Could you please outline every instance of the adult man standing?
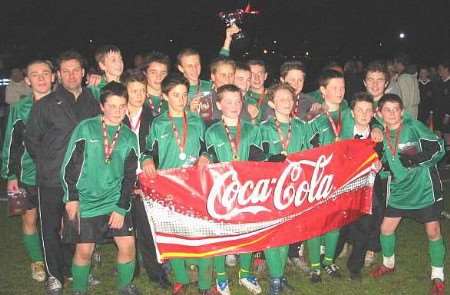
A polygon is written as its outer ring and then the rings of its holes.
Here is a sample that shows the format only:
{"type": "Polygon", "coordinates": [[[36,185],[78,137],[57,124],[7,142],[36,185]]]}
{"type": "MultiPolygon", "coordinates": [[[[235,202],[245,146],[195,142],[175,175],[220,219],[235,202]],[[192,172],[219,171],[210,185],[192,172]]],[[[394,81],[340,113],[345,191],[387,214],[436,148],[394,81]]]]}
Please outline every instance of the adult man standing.
{"type": "Polygon", "coordinates": [[[409,57],[405,54],[401,54],[394,58],[394,68],[399,74],[397,81],[398,85],[400,89],[400,96],[404,104],[405,110],[409,112],[414,119],[417,119],[418,115],[418,106],[420,102],[420,95],[417,77],[417,69],[415,65],[410,64],[409,57]]]}
{"type": "Polygon", "coordinates": [[[64,193],[60,181],[59,174],[64,156],[71,133],[75,127],[81,120],[95,116],[100,112],[98,104],[91,92],[81,86],[82,80],[85,73],[83,66],[83,59],[78,52],[68,51],[61,54],[58,61],[58,69],[57,73],[61,84],[55,91],[34,104],[26,128],[25,139],[26,147],[37,166],[37,183],[39,187],[38,205],[39,205],[44,256],[48,277],[46,286],[47,294],[54,295],[62,294],[62,285],[65,274],[69,275],[71,260],[73,253],[73,245],[63,245],[59,235],[61,228],[61,222],[64,211],[63,197],[64,193]]]}

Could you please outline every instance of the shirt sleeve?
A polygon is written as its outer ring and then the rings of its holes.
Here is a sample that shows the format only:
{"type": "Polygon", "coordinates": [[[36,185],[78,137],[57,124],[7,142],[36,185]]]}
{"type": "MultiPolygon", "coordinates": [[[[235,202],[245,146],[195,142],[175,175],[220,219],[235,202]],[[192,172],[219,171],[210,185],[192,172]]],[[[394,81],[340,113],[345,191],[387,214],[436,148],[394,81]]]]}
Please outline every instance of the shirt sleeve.
{"type": "Polygon", "coordinates": [[[42,148],[41,142],[44,135],[48,129],[48,125],[45,111],[42,102],[38,102],[33,105],[28,121],[26,125],[25,136],[25,144],[28,152],[33,159],[36,160],[36,158],[39,154],[41,146],[42,148]]]}
{"type": "Polygon", "coordinates": [[[137,159],[136,149],[132,148],[125,162],[124,167],[124,177],[122,182],[121,195],[116,208],[114,211],[124,216],[131,208],[130,199],[133,189],[136,183],[136,170],[138,166],[137,164],[138,158],[137,159]]]}

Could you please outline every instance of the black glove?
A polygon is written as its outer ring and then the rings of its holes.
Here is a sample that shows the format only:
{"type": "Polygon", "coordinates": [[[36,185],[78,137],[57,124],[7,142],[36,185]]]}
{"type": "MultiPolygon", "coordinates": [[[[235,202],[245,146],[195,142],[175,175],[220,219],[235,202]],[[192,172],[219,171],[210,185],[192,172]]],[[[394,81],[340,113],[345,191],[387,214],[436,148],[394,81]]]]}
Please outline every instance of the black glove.
{"type": "Polygon", "coordinates": [[[276,154],[271,156],[270,156],[268,160],[266,161],[271,162],[284,162],[286,159],[286,155],[280,154],[276,154]]]}
{"type": "Polygon", "coordinates": [[[320,144],[320,136],[317,132],[317,134],[315,134],[313,138],[310,140],[310,144],[314,147],[318,147],[320,144]]]}
{"type": "Polygon", "coordinates": [[[412,155],[406,154],[401,154],[399,155],[399,159],[404,167],[408,168],[410,167],[414,167],[418,165],[422,162],[425,161],[420,153],[417,154],[412,155]]]}
{"type": "Polygon", "coordinates": [[[380,160],[381,159],[383,158],[383,142],[380,142],[375,145],[374,149],[377,154],[380,160]]]}

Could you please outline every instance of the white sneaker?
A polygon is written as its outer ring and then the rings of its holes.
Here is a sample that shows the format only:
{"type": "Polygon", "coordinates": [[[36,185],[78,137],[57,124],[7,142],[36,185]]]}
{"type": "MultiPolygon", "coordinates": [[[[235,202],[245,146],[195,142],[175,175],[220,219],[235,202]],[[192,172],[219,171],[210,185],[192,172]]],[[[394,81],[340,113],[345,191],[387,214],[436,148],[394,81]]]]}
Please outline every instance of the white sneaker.
{"type": "Polygon", "coordinates": [[[348,244],[350,243],[345,243],[341,251],[338,256],[338,258],[342,258],[347,257],[349,256],[352,250],[352,245],[348,244]]]}
{"type": "Polygon", "coordinates": [[[262,291],[261,287],[258,282],[257,278],[254,276],[250,276],[243,278],[239,279],[239,284],[244,287],[252,294],[258,294],[262,293],[262,291]]]}
{"type": "Polygon", "coordinates": [[[372,251],[367,251],[365,256],[365,260],[364,265],[365,267],[369,267],[375,262],[376,258],[376,253],[372,251]]]}
{"type": "Polygon", "coordinates": [[[218,292],[222,295],[231,295],[229,288],[229,285],[228,280],[221,281],[217,280],[216,281],[216,288],[218,292]]]}
{"type": "Polygon", "coordinates": [[[44,282],[46,278],[46,274],[44,266],[44,264],[42,261],[39,261],[31,263],[31,274],[33,279],[39,282],[44,282]]]}
{"type": "Polygon", "coordinates": [[[230,267],[232,267],[236,266],[237,262],[236,255],[230,254],[231,255],[226,255],[225,262],[226,265],[230,267]]]}

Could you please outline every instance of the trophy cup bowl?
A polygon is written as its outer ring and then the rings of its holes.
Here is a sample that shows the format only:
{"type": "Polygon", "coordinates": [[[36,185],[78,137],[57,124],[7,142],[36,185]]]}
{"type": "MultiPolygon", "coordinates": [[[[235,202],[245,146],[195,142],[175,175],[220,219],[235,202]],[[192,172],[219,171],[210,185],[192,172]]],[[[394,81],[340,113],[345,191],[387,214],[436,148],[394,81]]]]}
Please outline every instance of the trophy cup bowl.
{"type": "MultiPolygon", "coordinates": [[[[234,23],[235,24],[239,27],[241,27],[243,23],[245,11],[241,9],[237,9],[237,10],[229,12],[220,12],[218,15],[220,19],[224,22],[227,27],[231,27],[234,23]]],[[[244,39],[246,36],[242,29],[240,32],[233,35],[233,40],[244,39]]]]}

